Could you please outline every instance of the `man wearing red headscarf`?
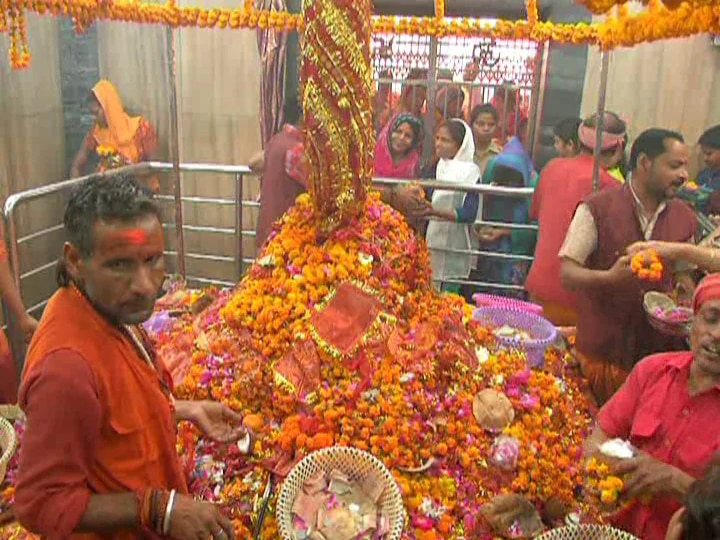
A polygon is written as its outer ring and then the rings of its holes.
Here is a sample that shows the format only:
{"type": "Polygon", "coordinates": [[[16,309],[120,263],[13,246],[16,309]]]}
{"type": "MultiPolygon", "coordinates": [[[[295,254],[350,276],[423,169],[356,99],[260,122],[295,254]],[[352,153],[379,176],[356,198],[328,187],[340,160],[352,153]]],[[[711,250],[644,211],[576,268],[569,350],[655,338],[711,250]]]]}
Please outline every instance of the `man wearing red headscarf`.
{"type": "Polygon", "coordinates": [[[586,453],[593,454],[606,439],[619,438],[628,440],[639,451],[633,459],[620,461],[613,472],[624,477],[623,498],[631,504],[613,517],[614,524],[643,539],[663,539],[671,516],[680,508],[681,502],[696,479],[701,477],[720,446],[720,274],[712,274],[703,280],[696,290],[693,301],[694,319],[691,331],[691,351],[661,353],[647,357],[635,367],[621,388],[599,412],[597,427],[586,443],[586,453]]]}

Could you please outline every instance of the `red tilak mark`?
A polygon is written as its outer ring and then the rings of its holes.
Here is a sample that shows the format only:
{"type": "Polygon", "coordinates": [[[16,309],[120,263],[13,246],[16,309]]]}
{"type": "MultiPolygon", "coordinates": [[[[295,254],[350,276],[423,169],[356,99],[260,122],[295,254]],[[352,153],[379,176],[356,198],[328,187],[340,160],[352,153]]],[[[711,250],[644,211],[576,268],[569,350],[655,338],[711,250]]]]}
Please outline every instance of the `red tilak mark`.
{"type": "Polygon", "coordinates": [[[120,233],[120,236],[127,242],[131,244],[137,245],[145,243],[147,241],[148,237],[147,233],[141,229],[131,229],[120,233]]]}

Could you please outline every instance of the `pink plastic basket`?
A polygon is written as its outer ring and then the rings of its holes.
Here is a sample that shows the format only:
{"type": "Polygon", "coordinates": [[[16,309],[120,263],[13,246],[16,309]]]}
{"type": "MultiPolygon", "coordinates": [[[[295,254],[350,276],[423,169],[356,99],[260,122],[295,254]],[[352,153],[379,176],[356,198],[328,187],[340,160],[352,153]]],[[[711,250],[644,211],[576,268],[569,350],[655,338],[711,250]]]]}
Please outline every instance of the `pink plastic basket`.
{"type": "Polygon", "coordinates": [[[477,307],[497,307],[513,309],[533,313],[541,316],[543,313],[543,307],[537,304],[500,296],[481,293],[476,293],[473,297],[477,307]]]}
{"type": "Polygon", "coordinates": [[[500,345],[506,348],[523,350],[526,354],[528,367],[541,369],[544,365],[544,357],[546,349],[553,344],[557,336],[557,328],[544,318],[536,314],[515,309],[496,306],[475,308],[472,318],[484,326],[495,329],[507,325],[529,333],[530,339],[523,339],[498,336],[497,340],[500,345]]]}

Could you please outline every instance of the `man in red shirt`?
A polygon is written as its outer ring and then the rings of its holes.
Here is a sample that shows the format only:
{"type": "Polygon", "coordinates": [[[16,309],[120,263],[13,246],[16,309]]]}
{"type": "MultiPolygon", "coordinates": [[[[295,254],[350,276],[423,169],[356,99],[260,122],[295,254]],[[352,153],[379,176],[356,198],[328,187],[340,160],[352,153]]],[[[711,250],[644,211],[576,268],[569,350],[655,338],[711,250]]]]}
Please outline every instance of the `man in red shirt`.
{"type": "Polygon", "coordinates": [[[220,403],[208,401],[176,401],[172,394],[172,380],[140,325],[152,315],[154,303],[165,277],[163,232],[159,208],[134,179],[120,178],[112,182],[94,179],[81,184],[69,201],[64,220],[67,237],[58,274],[59,288],[50,300],[28,350],[19,397],[27,422],[16,486],[14,512],[21,524],[32,532],[51,538],[66,538],[81,534],[86,538],[158,538],[227,540],[234,536],[232,524],[211,504],[197,501],[188,495],[185,475],[176,451],[176,421],[192,421],[207,437],[230,443],[245,433],[240,417],[220,403]]]}
{"type": "MultiPolygon", "coordinates": [[[[592,193],[593,153],[596,141],[595,129],[596,115],[586,119],[578,129],[581,153],[572,158],[558,158],[549,162],[542,171],[534,193],[530,213],[531,219],[538,221],[539,231],[534,260],[527,279],[526,287],[533,301],[543,306],[545,316],[557,326],[576,326],[575,297],[562,286],[560,279],[561,262],[559,253],[574,213],[579,203],[592,193]]],[[[622,143],[625,133],[625,124],[615,113],[605,113],[601,152],[600,190],[616,187],[618,183],[605,170],[608,164],[613,163],[622,151],[622,143]]]]}
{"type": "Polygon", "coordinates": [[[639,452],[636,457],[619,463],[613,472],[624,477],[623,499],[632,503],[613,517],[614,524],[630,532],[637,537],[649,540],[663,540],[671,516],[677,511],[696,479],[701,478],[720,446],[720,274],[712,274],[702,282],[695,292],[693,307],[695,315],[691,333],[691,352],[675,352],[653,355],[638,363],[620,389],[599,412],[597,427],[587,442],[586,452],[592,455],[607,438],[627,439],[639,452]]]}

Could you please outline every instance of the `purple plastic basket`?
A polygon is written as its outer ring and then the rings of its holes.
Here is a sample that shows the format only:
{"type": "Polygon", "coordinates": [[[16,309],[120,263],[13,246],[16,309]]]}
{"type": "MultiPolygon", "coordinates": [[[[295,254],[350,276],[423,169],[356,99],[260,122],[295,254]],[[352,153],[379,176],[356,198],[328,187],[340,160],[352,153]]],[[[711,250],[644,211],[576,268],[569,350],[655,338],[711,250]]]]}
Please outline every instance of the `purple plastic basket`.
{"type": "Polygon", "coordinates": [[[473,298],[478,308],[485,307],[500,307],[529,312],[538,315],[543,315],[543,307],[537,304],[506,297],[481,293],[473,294],[473,298]]]}
{"type": "Polygon", "coordinates": [[[473,313],[473,319],[483,325],[492,328],[498,328],[506,325],[528,333],[532,339],[525,339],[496,336],[497,341],[505,348],[522,350],[526,353],[528,366],[532,368],[540,368],[544,366],[544,357],[546,349],[557,339],[557,328],[547,320],[536,314],[521,310],[496,306],[489,306],[476,308],[473,313]]]}

